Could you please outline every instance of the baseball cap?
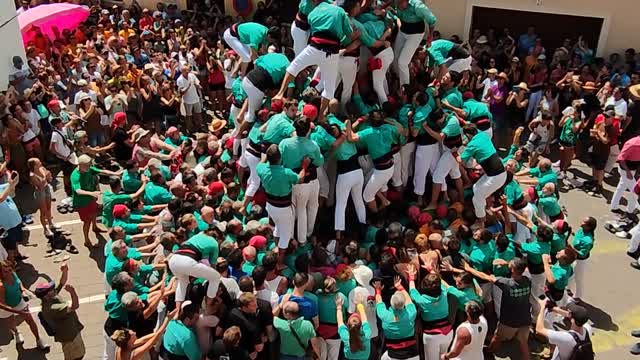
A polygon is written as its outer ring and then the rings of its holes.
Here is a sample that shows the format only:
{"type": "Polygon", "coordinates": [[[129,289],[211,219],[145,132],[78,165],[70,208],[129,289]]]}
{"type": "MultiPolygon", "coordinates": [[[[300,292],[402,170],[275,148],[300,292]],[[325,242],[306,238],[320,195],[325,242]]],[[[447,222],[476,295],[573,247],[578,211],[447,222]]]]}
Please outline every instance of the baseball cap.
{"type": "Polygon", "coordinates": [[[574,303],[570,303],[567,305],[567,309],[570,313],[572,318],[576,324],[576,325],[581,326],[585,324],[589,321],[589,318],[588,311],[583,307],[574,303]]]}

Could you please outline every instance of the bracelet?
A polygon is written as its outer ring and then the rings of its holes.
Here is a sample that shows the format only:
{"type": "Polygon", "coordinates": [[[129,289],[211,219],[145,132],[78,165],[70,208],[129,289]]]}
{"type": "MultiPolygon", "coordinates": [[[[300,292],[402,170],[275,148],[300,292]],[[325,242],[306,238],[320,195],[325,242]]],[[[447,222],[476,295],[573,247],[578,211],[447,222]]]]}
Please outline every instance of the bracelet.
{"type": "Polygon", "coordinates": [[[357,310],[361,312],[365,311],[364,305],[362,304],[357,304],[356,307],[357,310]]]}

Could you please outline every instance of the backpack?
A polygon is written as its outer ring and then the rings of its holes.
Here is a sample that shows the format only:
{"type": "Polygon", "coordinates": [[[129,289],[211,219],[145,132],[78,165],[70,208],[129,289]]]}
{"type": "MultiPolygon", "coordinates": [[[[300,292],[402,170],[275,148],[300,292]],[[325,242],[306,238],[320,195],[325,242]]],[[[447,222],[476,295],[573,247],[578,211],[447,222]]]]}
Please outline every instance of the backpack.
{"type": "Polygon", "coordinates": [[[573,352],[569,360],[592,360],[595,358],[595,354],[593,350],[592,342],[591,342],[589,333],[585,328],[585,336],[584,340],[581,340],[576,332],[570,330],[569,333],[573,338],[576,343],[576,345],[573,350],[573,352]]]}

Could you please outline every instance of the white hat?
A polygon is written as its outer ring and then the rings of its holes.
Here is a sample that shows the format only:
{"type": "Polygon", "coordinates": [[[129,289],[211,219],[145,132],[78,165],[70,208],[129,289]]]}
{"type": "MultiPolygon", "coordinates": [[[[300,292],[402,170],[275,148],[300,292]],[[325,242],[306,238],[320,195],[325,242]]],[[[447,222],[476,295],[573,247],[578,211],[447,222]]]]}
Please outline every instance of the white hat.
{"type": "Polygon", "coordinates": [[[352,272],[356,281],[359,285],[367,288],[371,288],[370,282],[373,278],[373,271],[367,266],[361,265],[352,268],[352,272]]]}
{"type": "Polygon", "coordinates": [[[79,165],[86,164],[91,164],[93,160],[89,155],[84,154],[78,157],[78,163],[79,165]]]}
{"type": "Polygon", "coordinates": [[[481,35],[476,41],[477,44],[484,44],[488,43],[488,40],[486,36],[485,35],[481,35]]]}
{"type": "Polygon", "coordinates": [[[80,86],[84,86],[88,85],[88,82],[84,79],[80,79],[79,81],[78,79],[77,85],[80,86]]]}

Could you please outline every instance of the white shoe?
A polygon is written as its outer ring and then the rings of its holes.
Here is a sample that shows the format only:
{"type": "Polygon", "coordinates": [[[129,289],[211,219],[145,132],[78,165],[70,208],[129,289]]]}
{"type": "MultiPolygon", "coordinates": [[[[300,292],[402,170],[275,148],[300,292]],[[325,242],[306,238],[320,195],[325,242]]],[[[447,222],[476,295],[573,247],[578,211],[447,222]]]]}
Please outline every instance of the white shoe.
{"type": "Polygon", "coordinates": [[[14,336],[17,345],[21,345],[24,344],[25,340],[23,334],[18,330],[17,329],[15,333],[14,331],[14,336]]]}
{"type": "Polygon", "coordinates": [[[39,349],[44,350],[48,349],[50,346],[49,344],[45,343],[42,339],[38,339],[36,344],[39,349]]]}
{"type": "Polygon", "coordinates": [[[72,203],[72,198],[70,197],[68,197],[66,198],[62,200],[61,199],[61,204],[65,206],[73,204],[72,203]]]}

